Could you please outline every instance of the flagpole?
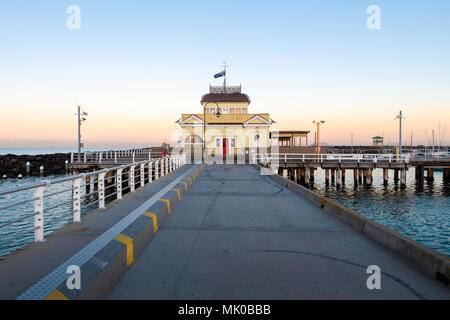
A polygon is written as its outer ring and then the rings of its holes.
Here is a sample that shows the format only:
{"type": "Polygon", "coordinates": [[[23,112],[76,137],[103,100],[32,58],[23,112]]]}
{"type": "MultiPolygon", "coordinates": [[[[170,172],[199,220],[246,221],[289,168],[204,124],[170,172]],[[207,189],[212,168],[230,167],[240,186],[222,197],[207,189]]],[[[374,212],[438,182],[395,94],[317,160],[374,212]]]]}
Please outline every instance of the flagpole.
{"type": "Polygon", "coordinates": [[[226,74],[227,76],[226,70],[227,66],[225,61],[224,64],[224,69],[225,73],[224,78],[224,93],[226,93],[226,74]]]}

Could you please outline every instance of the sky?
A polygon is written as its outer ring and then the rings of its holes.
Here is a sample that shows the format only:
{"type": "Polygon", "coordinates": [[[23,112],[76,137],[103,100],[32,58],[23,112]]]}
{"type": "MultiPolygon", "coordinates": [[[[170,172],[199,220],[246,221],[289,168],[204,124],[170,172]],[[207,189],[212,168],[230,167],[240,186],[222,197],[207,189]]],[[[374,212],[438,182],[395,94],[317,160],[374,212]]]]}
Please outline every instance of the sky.
{"type": "Polygon", "coordinates": [[[76,107],[79,103],[88,115],[81,129],[85,147],[145,147],[173,141],[178,138],[176,121],[182,113],[202,113],[200,98],[208,91],[209,85],[222,85],[222,79],[214,79],[212,75],[222,70],[223,60],[228,64],[227,85],[242,85],[242,90],[251,97],[250,113],[269,113],[275,123],[272,130],[310,130],[314,138],[313,120],[326,120],[320,132],[322,142],[335,145],[350,144],[352,135],[355,144],[370,145],[372,136],[383,135],[387,144],[398,144],[398,120],[393,120],[399,111],[403,110],[403,143],[409,145],[412,133],[414,144],[430,144],[434,128],[436,141],[450,145],[450,1],[313,0],[307,1],[194,1],[80,1],[28,1],[0,1],[0,147],[75,147],[77,142],[76,107]],[[366,23],[370,16],[366,10],[371,4],[380,7],[380,29],[369,29],[366,23]],[[80,7],[80,29],[69,29],[66,21],[73,15],[65,11],[72,5],[80,7]]]}

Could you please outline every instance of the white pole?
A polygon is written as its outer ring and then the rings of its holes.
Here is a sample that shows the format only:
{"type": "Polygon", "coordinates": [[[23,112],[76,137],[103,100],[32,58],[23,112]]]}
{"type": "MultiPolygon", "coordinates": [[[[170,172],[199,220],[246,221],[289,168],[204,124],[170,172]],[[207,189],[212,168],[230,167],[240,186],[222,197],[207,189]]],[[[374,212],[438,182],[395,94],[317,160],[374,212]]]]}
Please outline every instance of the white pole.
{"type": "Polygon", "coordinates": [[[73,187],[73,222],[80,222],[81,220],[81,183],[83,179],[83,177],[79,178],[77,178],[72,181],[73,187]]]}
{"type": "Polygon", "coordinates": [[[34,235],[34,241],[37,242],[43,242],[44,240],[44,219],[43,212],[44,208],[43,201],[43,197],[44,191],[47,185],[36,188],[34,194],[35,199],[34,202],[34,228],[35,226],[34,235]]]}
{"type": "Polygon", "coordinates": [[[99,209],[104,209],[105,207],[105,186],[104,181],[106,173],[107,172],[103,172],[98,174],[98,183],[99,205],[99,209]]]}

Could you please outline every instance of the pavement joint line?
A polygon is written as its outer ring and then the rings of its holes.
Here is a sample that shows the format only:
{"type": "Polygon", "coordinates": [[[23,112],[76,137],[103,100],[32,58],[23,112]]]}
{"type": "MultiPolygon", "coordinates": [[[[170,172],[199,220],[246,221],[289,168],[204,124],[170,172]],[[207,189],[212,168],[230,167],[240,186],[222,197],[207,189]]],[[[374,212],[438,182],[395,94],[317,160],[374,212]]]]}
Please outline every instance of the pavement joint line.
{"type": "Polygon", "coordinates": [[[153,222],[153,230],[155,234],[158,230],[157,219],[157,217],[155,213],[147,212],[147,211],[143,213],[143,215],[148,217],[152,218],[153,222]]]}
{"type": "Polygon", "coordinates": [[[132,264],[134,260],[133,249],[133,240],[132,238],[122,234],[118,234],[114,239],[126,245],[126,249],[127,255],[126,253],[127,267],[128,267],[132,264]]]}
{"type": "Polygon", "coordinates": [[[162,198],[158,200],[164,202],[167,204],[168,214],[170,215],[171,213],[170,200],[162,198]]]}
{"type": "Polygon", "coordinates": [[[86,246],[53,270],[17,297],[16,300],[42,300],[48,296],[52,292],[64,281],[70,276],[66,272],[68,266],[73,265],[80,267],[85,263],[104,247],[133,222],[148,208],[156,202],[182,180],[186,178],[196,167],[194,167],[187,170],[138,207],[125,217],[86,246]]]}

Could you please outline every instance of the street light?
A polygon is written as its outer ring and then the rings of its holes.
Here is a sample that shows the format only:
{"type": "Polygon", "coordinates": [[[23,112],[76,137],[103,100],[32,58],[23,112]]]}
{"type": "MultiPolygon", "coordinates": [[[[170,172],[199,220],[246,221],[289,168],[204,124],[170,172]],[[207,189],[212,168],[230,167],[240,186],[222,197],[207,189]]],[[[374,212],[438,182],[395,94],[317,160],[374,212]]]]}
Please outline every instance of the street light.
{"type": "Polygon", "coordinates": [[[325,121],[323,120],[318,121],[314,120],[313,123],[313,124],[317,124],[317,155],[319,158],[320,148],[320,125],[325,123],[325,121]]]}
{"type": "Polygon", "coordinates": [[[399,119],[399,148],[398,153],[401,154],[402,154],[402,119],[404,119],[401,109],[399,112],[399,116],[398,114],[395,119],[399,119]]]}
{"type": "Polygon", "coordinates": [[[216,116],[219,117],[220,117],[220,108],[218,104],[216,102],[212,101],[208,101],[204,106],[204,110],[203,127],[203,146],[202,151],[203,157],[204,157],[206,146],[205,140],[206,138],[206,106],[210,103],[212,103],[216,104],[217,108],[216,116]]]}
{"type": "Polygon", "coordinates": [[[86,112],[81,112],[81,107],[79,104],[77,107],[77,113],[73,115],[77,115],[78,117],[78,154],[77,158],[79,163],[81,160],[81,126],[82,122],[86,121],[87,119],[84,117],[88,115],[88,113],[86,112]],[[83,117],[80,116],[84,115],[83,116],[83,117]]]}

